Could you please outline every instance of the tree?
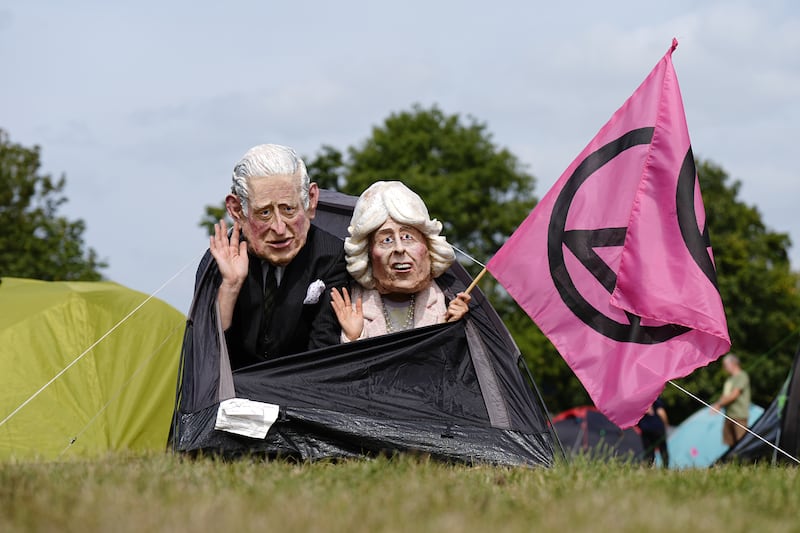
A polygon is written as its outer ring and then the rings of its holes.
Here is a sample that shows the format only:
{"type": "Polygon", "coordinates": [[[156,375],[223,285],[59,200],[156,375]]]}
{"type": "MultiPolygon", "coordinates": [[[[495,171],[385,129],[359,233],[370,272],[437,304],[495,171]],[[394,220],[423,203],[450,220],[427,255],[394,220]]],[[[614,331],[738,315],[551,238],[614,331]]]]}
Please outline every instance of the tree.
{"type": "MultiPolygon", "coordinates": [[[[800,276],[791,270],[788,254],[791,242],[787,234],[773,231],[766,227],[756,207],[748,205],[739,198],[741,182],[731,180],[721,167],[709,161],[697,161],[697,167],[718,274],[718,283],[726,311],[733,352],[740,356],[744,368],[750,375],[753,388],[753,401],[763,406],[769,403],[785,378],[800,340],[800,276]]],[[[697,371],[681,384],[702,398],[711,399],[719,395],[724,378],[719,363],[697,371]]],[[[673,410],[680,418],[699,408],[695,402],[669,386],[664,395],[673,410]]]]}
{"type": "Polygon", "coordinates": [[[54,281],[65,280],[101,280],[100,270],[108,265],[99,259],[94,249],[85,247],[83,237],[86,227],[83,220],[70,220],[58,215],[58,210],[67,200],[63,193],[67,181],[63,175],[55,181],[50,175],[40,174],[40,147],[28,148],[11,142],[7,133],[0,129],[0,226],[3,230],[0,234],[0,275],[31,278],[54,281]]]}
{"type": "Polygon", "coordinates": [[[345,174],[345,164],[343,154],[337,149],[329,145],[323,145],[320,150],[315,154],[314,159],[304,158],[307,163],[307,170],[311,181],[317,183],[321,188],[338,191],[346,181],[345,174]]]}
{"type": "Polygon", "coordinates": [[[208,205],[204,207],[205,212],[198,224],[199,227],[205,228],[209,236],[214,235],[214,225],[224,218],[226,222],[230,222],[230,218],[228,217],[224,199],[220,205],[208,205]]]}

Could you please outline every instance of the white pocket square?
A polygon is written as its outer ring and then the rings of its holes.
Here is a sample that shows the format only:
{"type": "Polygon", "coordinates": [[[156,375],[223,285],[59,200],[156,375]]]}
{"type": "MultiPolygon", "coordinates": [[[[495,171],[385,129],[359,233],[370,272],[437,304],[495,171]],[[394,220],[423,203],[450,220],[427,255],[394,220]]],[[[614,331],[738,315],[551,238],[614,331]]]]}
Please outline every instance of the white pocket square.
{"type": "Polygon", "coordinates": [[[317,304],[326,287],[325,283],[322,280],[318,279],[310,284],[307,290],[307,293],[303,302],[304,305],[310,305],[317,304]]]}

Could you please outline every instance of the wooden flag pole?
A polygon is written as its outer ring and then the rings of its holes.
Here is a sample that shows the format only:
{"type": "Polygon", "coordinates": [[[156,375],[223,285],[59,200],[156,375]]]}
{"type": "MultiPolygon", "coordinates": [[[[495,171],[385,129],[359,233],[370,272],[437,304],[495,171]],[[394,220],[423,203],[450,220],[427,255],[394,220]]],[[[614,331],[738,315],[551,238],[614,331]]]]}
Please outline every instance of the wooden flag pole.
{"type": "Polygon", "coordinates": [[[487,272],[487,268],[485,266],[480,273],[475,277],[471,283],[464,292],[468,295],[478,284],[482,278],[487,272]]]}

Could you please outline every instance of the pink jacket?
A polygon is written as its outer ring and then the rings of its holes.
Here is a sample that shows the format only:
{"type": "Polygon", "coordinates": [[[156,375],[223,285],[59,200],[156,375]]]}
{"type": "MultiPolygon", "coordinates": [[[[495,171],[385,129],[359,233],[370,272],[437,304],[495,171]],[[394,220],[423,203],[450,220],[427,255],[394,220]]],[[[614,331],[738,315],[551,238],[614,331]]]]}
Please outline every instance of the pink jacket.
{"type": "MultiPolygon", "coordinates": [[[[362,297],[362,304],[364,320],[364,327],[359,339],[363,339],[387,334],[387,328],[383,310],[383,305],[380,293],[376,290],[367,289],[357,286],[352,289],[351,301],[356,302],[358,297],[362,297]]],[[[414,327],[420,327],[443,323],[447,308],[444,294],[434,281],[428,288],[417,293],[414,312],[414,327]]],[[[346,335],[342,333],[342,342],[350,342],[346,335]]]]}

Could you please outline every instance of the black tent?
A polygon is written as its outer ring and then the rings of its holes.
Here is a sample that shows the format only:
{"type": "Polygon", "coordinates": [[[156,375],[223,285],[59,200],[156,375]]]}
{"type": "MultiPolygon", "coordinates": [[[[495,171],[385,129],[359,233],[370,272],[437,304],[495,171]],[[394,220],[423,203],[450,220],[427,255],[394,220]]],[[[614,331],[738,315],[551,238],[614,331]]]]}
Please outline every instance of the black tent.
{"type": "Polygon", "coordinates": [[[596,459],[607,459],[616,458],[635,461],[640,461],[643,456],[643,450],[641,438],[637,430],[631,428],[622,430],[594,407],[582,406],[567,410],[553,417],[552,423],[567,456],[584,456],[596,459]]]}
{"type": "MultiPolygon", "coordinates": [[[[800,435],[798,431],[800,424],[800,348],[799,348],[788,376],[775,398],[770,405],[758,419],[751,425],[750,430],[795,457],[800,458],[800,435]]],[[[736,462],[783,461],[789,459],[776,450],[748,432],[743,438],[730,448],[718,459],[717,463],[736,462]]]]}
{"type": "MultiPolygon", "coordinates": [[[[511,336],[484,295],[475,289],[470,314],[458,323],[437,325],[279,358],[231,372],[223,334],[200,308],[214,305],[214,295],[205,293],[217,272],[207,253],[198,270],[196,291],[187,322],[171,438],[174,451],[216,453],[228,456],[251,454],[315,459],[402,452],[422,453],[445,460],[516,465],[551,465],[560,447],[547,418],[545,406],[511,336]],[[280,406],[277,417],[264,438],[252,438],[214,429],[220,403],[235,397],[280,406]]],[[[314,223],[341,238],[345,236],[356,198],[323,190],[314,223]]],[[[471,279],[461,265],[455,264],[444,276],[460,291],[471,279]]]]}

